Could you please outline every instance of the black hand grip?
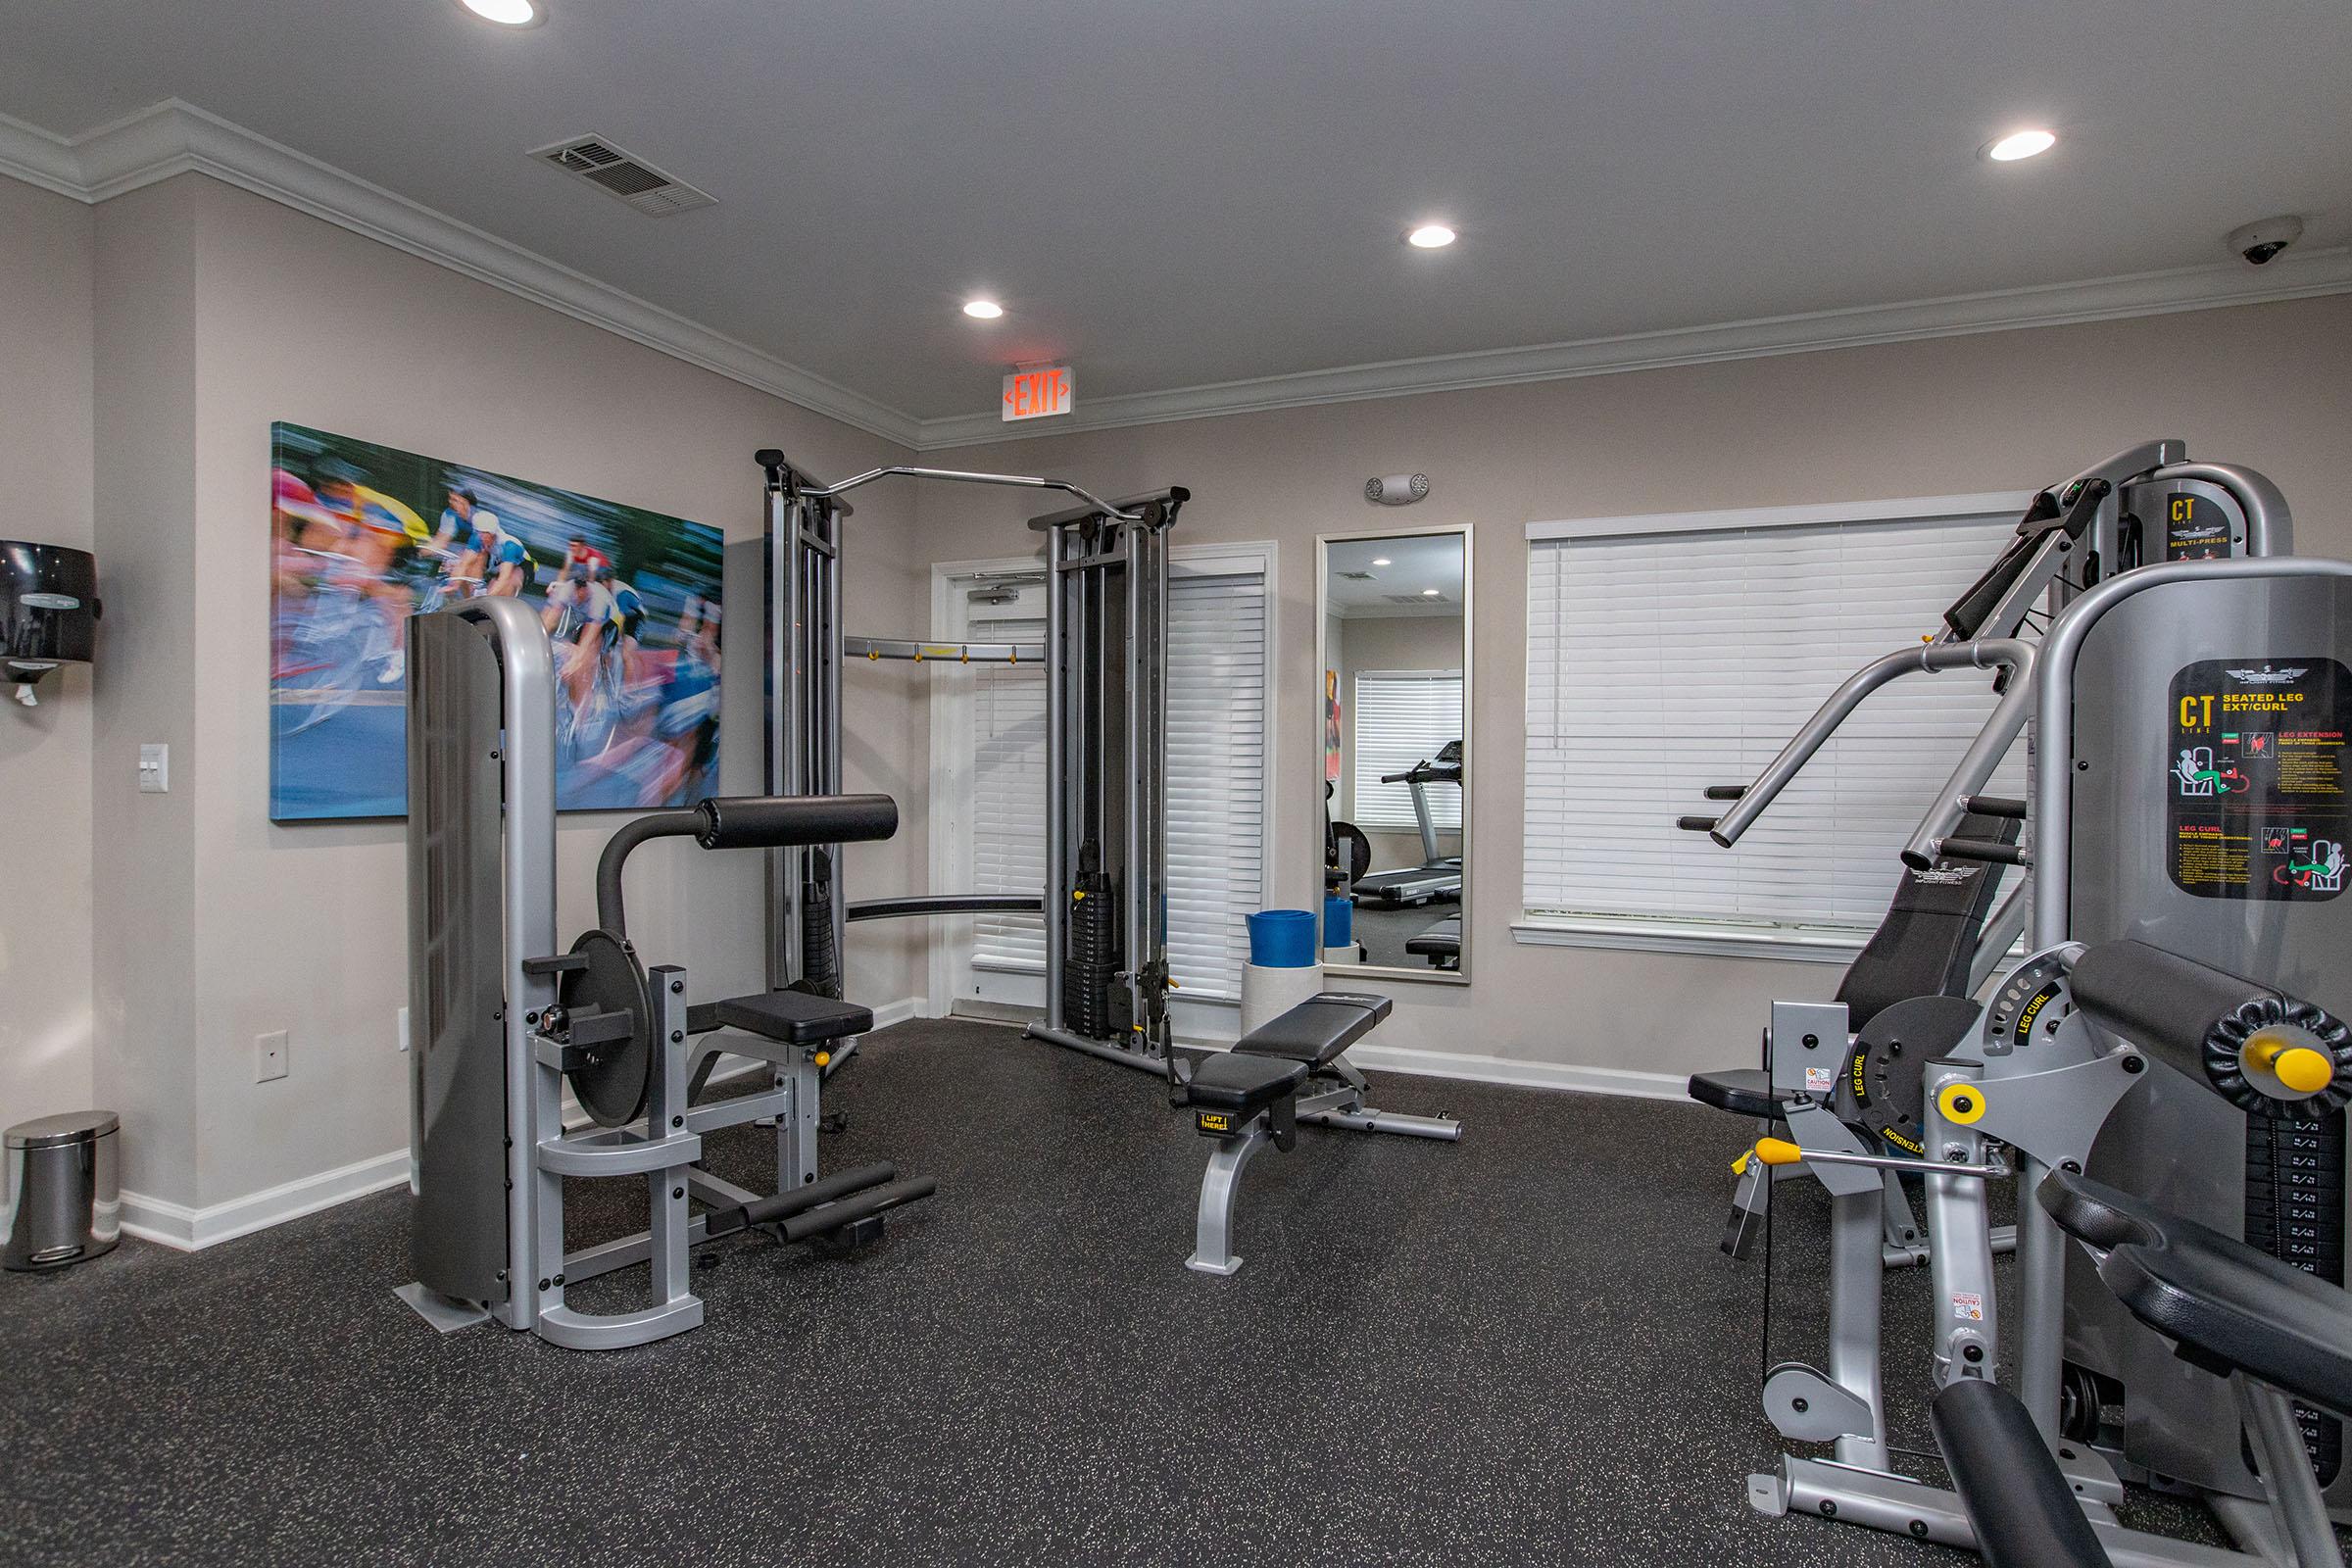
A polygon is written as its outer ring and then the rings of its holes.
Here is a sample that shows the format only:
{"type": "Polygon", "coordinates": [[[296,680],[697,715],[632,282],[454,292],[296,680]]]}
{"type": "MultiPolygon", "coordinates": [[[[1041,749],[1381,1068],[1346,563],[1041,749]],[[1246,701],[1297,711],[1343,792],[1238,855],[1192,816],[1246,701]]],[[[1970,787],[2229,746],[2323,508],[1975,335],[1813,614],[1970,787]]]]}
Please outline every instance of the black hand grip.
{"type": "Polygon", "coordinates": [[[1684,815],[1677,818],[1676,825],[1678,829],[1690,832],[1711,832],[1720,819],[1714,816],[1684,815]]]}
{"type": "Polygon", "coordinates": [[[705,850],[788,847],[889,839],[898,829],[898,810],[894,799],[880,794],[833,796],[706,798],[693,808],[702,819],[695,839],[705,850]]]}
{"type": "Polygon", "coordinates": [[[2029,803],[2021,799],[1993,796],[1976,795],[1963,798],[1962,805],[1966,810],[1977,815],[2022,820],[2028,817],[2029,803]]]}
{"type": "Polygon", "coordinates": [[[1726,785],[1708,786],[1702,792],[1702,798],[1713,801],[1736,801],[1743,798],[1748,790],[1748,785],[1726,785]]]}
{"type": "Polygon", "coordinates": [[[1991,840],[1956,837],[1942,840],[1939,846],[1940,854],[1945,858],[1998,864],[2025,866],[2031,863],[2026,849],[2022,846],[1991,840]]]}

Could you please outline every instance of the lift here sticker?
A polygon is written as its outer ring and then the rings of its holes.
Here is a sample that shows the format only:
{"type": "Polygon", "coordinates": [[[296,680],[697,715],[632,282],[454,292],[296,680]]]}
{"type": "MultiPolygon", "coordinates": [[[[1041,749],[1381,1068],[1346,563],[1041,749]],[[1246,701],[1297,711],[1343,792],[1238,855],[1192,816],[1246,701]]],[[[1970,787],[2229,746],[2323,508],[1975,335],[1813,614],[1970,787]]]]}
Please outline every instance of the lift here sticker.
{"type": "Polygon", "coordinates": [[[2346,736],[2352,725],[2352,672],[2334,659],[2208,660],[2182,667],[2172,680],[2168,791],[2172,880],[2191,896],[2231,900],[2327,901],[2343,891],[2348,839],[2352,839],[2352,798],[2348,798],[2346,736]]]}

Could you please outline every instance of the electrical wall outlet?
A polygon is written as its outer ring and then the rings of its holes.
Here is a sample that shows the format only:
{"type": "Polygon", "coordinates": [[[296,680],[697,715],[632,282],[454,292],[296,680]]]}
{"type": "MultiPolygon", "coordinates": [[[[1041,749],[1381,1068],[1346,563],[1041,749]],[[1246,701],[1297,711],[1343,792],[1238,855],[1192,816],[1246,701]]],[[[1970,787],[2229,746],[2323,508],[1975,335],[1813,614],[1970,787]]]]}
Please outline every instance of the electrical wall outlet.
{"type": "Polygon", "coordinates": [[[137,778],[139,791],[143,793],[169,793],[169,745],[160,743],[141,743],[139,750],[137,778]]]}
{"type": "Polygon", "coordinates": [[[289,1066],[289,1034],[281,1030],[259,1035],[255,1040],[255,1079],[257,1083],[286,1078],[289,1066]]]}

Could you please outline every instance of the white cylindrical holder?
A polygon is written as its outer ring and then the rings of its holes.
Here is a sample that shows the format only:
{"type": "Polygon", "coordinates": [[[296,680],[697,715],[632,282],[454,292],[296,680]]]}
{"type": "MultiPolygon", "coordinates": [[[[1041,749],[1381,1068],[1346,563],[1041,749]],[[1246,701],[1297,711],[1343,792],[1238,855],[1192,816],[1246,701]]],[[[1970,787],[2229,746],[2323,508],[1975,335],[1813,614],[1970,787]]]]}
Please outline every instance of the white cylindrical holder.
{"type": "Polygon", "coordinates": [[[1324,948],[1321,961],[1326,965],[1355,965],[1361,961],[1359,949],[1351,943],[1344,946],[1324,948]]]}
{"type": "Polygon", "coordinates": [[[1241,1028],[1245,1036],[1284,1013],[1320,993],[1322,989],[1320,966],[1268,967],[1245,963],[1242,980],[1241,1028]]]}

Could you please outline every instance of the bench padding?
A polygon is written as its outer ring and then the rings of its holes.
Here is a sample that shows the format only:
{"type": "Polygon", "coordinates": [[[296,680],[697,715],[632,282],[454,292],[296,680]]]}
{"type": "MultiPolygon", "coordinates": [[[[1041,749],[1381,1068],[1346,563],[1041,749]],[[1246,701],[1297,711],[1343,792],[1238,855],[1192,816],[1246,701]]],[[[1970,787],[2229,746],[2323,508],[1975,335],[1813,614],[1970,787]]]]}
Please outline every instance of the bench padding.
{"type": "Polygon", "coordinates": [[[1393,1005],[1391,999],[1378,995],[1350,993],[1324,993],[1295,1006],[1237,1042],[1233,1054],[1281,1058],[1314,1067],[1326,1066],[1388,1015],[1393,1005]]]}
{"type": "Polygon", "coordinates": [[[732,998],[689,1008],[689,1025],[698,1031],[727,1026],[777,1042],[801,1046],[813,1045],[871,1031],[874,1017],[868,1008],[793,990],[780,990],[732,998]]]}
{"type": "Polygon", "coordinates": [[[2058,1171],[2045,1178],[2035,1197],[2066,1232],[2105,1252],[2098,1276],[2135,1317],[2178,1347],[2182,1358],[2223,1376],[2239,1370],[2309,1403],[2352,1416],[2352,1295],[2236,1240],[2088,1178],[2058,1171]]]}
{"type": "Polygon", "coordinates": [[[1426,957],[1460,957],[1463,917],[1457,913],[1446,916],[1423,931],[1407,939],[1404,950],[1410,955],[1426,957]]]}
{"type": "Polygon", "coordinates": [[[1311,1070],[1305,1062],[1280,1057],[1223,1053],[1209,1056],[1197,1066],[1186,1086],[1186,1103],[1193,1107],[1229,1112],[1235,1117],[1237,1130],[1241,1121],[1296,1091],[1311,1070]]]}
{"type": "Polygon", "coordinates": [[[1761,1067],[1726,1069],[1692,1075],[1688,1081],[1687,1092],[1694,1101],[1737,1114],[1769,1120],[1776,1119],[1784,1114],[1785,1104],[1772,1091],[1769,1074],[1761,1067]]]}
{"type": "Polygon", "coordinates": [[[2110,1561],[2063,1473],[2021,1401],[2004,1388],[1982,1380],[1962,1379],[1946,1386],[1931,1403],[1931,1425],[1977,1540],[1978,1550],[1989,1568],[2109,1568],[2110,1561]]]}

